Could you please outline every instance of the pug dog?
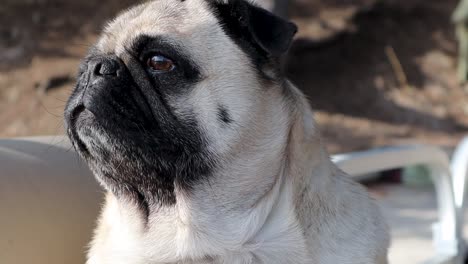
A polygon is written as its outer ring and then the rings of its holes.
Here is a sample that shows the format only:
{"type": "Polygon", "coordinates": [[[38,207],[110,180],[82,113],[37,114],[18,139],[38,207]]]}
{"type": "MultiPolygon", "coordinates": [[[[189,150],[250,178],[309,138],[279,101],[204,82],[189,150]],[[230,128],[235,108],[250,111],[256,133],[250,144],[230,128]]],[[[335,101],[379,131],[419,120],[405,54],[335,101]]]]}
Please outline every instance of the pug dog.
{"type": "Polygon", "coordinates": [[[81,64],[77,84],[66,106],[65,115],[67,132],[74,146],[108,193],[88,255],[88,264],[157,264],[162,263],[263,264],[385,264],[389,241],[386,226],[377,206],[364,189],[331,162],[322,142],[307,101],[302,93],[286,79],[279,66],[278,60],[287,50],[297,30],[296,26],[244,0],[157,0],[141,4],[124,12],[108,24],[98,41],[81,64]]]}

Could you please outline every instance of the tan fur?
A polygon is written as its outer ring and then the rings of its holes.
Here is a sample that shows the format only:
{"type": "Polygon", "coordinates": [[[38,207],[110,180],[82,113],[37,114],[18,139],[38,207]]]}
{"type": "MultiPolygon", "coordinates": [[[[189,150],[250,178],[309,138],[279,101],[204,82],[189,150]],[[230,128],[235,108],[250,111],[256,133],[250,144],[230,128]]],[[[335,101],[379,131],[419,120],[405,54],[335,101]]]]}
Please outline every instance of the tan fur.
{"type": "Polygon", "coordinates": [[[190,195],[177,191],[177,204],[172,207],[154,208],[147,224],[143,221],[134,205],[109,194],[89,254],[88,264],[224,263],[319,264],[384,264],[389,243],[387,229],[376,205],[361,186],[354,182],[331,162],[314,124],[311,110],[303,94],[291,84],[266,84],[258,79],[247,57],[224,33],[203,0],[158,0],[136,7],[120,16],[108,26],[97,46],[101,51],[124,56],[126,45],[141,34],[164,36],[191,53],[192,59],[201,64],[204,77],[186,97],[170,98],[169,103],[180,115],[189,110],[195,113],[209,142],[210,152],[223,161],[221,166],[209,179],[199,182],[190,195]],[[216,123],[216,108],[218,104],[226,105],[235,120],[233,129],[225,130],[216,123]]]}

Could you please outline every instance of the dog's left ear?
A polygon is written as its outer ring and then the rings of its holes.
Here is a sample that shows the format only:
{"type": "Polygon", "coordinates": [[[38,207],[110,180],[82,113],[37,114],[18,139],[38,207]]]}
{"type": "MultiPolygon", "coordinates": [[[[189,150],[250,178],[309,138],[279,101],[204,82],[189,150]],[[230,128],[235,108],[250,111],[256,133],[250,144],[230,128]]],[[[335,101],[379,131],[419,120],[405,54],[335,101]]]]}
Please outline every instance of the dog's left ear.
{"type": "Polygon", "coordinates": [[[262,48],[269,53],[275,56],[279,56],[287,51],[297,30],[297,26],[293,23],[287,21],[261,8],[247,3],[248,9],[247,8],[248,16],[248,27],[253,37],[262,48]]]}
{"type": "Polygon", "coordinates": [[[281,55],[287,51],[297,30],[297,26],[293,23],[287,21],[267,11],[244,0],[210,0],[212,5],[215,9],[217,15],[228,34],[232,36],[234,40],[248,43],[255,48],[259,48],[264,52],[272,56],[277,57],[281,55]]]}

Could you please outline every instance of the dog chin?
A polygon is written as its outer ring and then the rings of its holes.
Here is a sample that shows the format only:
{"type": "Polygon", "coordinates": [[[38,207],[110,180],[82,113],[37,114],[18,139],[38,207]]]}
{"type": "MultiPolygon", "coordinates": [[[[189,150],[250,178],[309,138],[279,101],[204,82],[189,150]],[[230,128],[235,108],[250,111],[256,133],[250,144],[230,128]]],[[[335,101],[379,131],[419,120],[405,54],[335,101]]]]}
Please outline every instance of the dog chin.
{"type": "Polygon", "coordinates": [[[129,201],[133,201],[145,214],[149,214],[149,208],[151,204],[159,204],[170,205],[175,203],[174,186],[174,179],[169,175],[161,175],[158,170],[157,165],[161,161],[151,153],[149,145],[156,147],[154,142],[143,142],[142,135],[137,134],[117,128],[110,130],[98,122],[91,112],[86,110],[77,116],[76,121],[76,129],[72,132],[70,137],[75,147],[81,156],[86,162],[96,178],[104,188],[113,193],[118,197],[129,201]]]}

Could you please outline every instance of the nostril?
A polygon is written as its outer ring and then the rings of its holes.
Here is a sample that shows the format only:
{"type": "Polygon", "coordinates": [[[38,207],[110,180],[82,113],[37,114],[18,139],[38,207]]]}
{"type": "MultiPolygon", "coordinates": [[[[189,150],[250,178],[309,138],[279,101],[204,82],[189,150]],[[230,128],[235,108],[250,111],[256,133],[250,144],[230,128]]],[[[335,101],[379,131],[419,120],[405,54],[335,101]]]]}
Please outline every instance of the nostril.
{"type": "Polygon", "coordinates": [[[94,74],[97,75],[102,75],[101,73],[102,63],[98,62],[100,63],[96,63],[94,69],[94,74]]]}

